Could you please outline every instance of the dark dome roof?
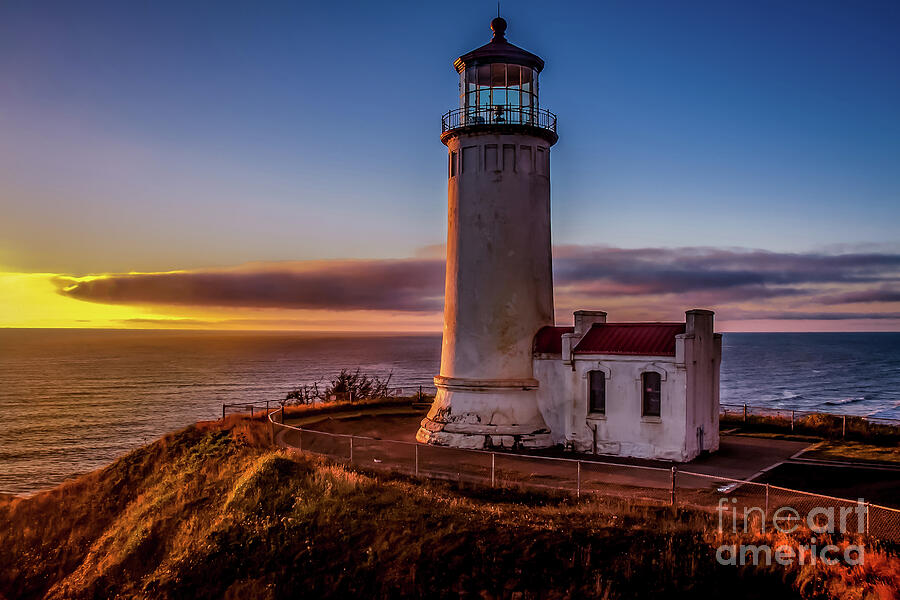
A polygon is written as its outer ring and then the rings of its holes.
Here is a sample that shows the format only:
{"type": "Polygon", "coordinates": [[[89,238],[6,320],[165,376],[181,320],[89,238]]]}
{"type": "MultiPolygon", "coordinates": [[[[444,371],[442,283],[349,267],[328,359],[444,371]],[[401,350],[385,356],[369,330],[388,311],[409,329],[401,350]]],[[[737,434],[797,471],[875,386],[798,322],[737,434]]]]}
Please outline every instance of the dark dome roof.
{"type": "Polygon", "coordinates": [[[510,43],[505,38],[507,23],[503,18],[497,17],[491,21],[491,28],[494,33],[491,41],[485,45],[459,57],[454,63],[456,70],[460,72],[469,66],[482,64],[499,63],[506,63],[517,64],[536,69],[539,73],[544,68],[544,62],[540,57],[510,43]]]}

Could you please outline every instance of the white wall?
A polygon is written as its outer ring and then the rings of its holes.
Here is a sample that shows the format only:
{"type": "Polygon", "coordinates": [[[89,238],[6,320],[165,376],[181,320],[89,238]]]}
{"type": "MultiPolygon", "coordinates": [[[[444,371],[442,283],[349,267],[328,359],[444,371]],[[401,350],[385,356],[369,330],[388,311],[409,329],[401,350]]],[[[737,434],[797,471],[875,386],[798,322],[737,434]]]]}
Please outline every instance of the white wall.
{"type": "Polygon", "coordinates": [[[553,444],[565,444],[570,440],[573,418],[576,413],[576,407],[575,380],[579,377],[570,367],[562,362],[559,356],[549,355],[545,358],[534,358],[534,376],[540,382],[537,391],[537,404],[545,422],[551,432],[551,436],[553,444]]]}
{"type": "Polygon", "coordinates": [[[459,135],[448,140],[449,156],[447,261],[441,375],[445,377],[472,379],[524,379],[532,377],[532,344],[535,333],[543,326],[553,324],[553,297],[551,260],[549,143],[540,137],[524,134],[477,133],[459,135]]]}
{"type": "Polygon", "coordinates": [[[679,461],[688,460],[685,445],[685,370],[676,366],[672,357],[638,357],[614,355],[577,355],[574,371],[559,360],[535,360],[535,374],[540,374],[539,405],[557,443],[573,443],[576,451],[589,452],[593,450],[594,436],[593,427],[597,428],[597,453],[679,461]],[[641,374],[647,371],[659,372],[662,379],[660,417],[642,417],[641,374]],[[588,373],[592,369],[606,372],[606,415],[589,414],[588,373]]]}

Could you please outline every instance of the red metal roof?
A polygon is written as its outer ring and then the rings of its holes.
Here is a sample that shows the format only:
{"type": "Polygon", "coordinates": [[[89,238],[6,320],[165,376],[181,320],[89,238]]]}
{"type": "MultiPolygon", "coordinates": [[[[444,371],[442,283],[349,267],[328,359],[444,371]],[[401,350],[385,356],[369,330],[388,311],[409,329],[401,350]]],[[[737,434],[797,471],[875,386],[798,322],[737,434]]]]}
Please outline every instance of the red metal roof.
{"type": "Polygon", "coordinates": [[[573,351],[576,353],[646,355],[675,355],[675,336],[685,333],[685,323],[608,323],[604,324],[595,324],[585,335],[573,351]]]}
{"type": "Polygon", "coordinates": [[[563,333],[572,333],[575,328],[571,326],[567,327],[545,326],[540,329],[535,336],[534,345],[534,352],[538,353],[561,354],[562,349],[561,344],[561,337],[563,333]]]}
{"type": "MultiPolygon", "coordinates": [[[[675,336],[685,333],[685,323],[606,323],[593,325],[574,349],[575,354],[609,354],[663,356],[675,356],[675,336]]],[[[571,333],[574,327],[544,327],[536,334],[534,348],[535,353],[561,354],[561,337],[563,333],[571,333]]]]}

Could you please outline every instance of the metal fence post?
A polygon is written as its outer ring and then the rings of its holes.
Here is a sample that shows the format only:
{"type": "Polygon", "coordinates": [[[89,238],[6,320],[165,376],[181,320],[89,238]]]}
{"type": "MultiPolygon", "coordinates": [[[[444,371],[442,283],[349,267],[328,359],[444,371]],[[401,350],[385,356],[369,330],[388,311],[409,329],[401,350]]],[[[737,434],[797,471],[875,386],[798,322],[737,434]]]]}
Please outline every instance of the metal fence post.
{"type": "Polygon", "coordinates": [[[222,408],[222,418],[223,422],[225,420],[226,404],[223,403],[222,408]]]}
{"type": "Polygon", "coordinates": [[[352,435],[349,439],[350,445],[349,461],[352,465],[353,459],[353,438],[352,435]]]}
{"type": "Polygon", "coordinates": [[[677,467],[673,466],[671,469],[671,505],[674,507],[676,504],[676,475],[677,467]]]}
{"type": "Polygon", "coordinates": [[[870,509],[871,503],[867,502],[866,504],[865,519],[865,536],[868,537],[869,533],[869,519],[870,509]]]}
{"type": "Polygon", "coordinates": [[[791,412],[791,431],[794,431],[795,417],[795,412],[793,409],[791,412]]]}
{"type": "Polygon", "coordinates": [[[419,446],[418,442],[415,446],[415,476],[418,477],[419,475],[419,446]]]}
{"type": "Polygon", "coordinates": [[[842,417],[842,437],[846,437],[846,415],[845,415],[843,416],[842,417]]]}
{"type": "Polygon", "coordinates": [[[491,488],[495,487],[495,453],[491,452],[491,488]]]}
{"type": "Polygon", "coordinates": [[[250,405],[251,419],[254,417],[254,405],[250,405]]]}
{"type": "Polygon", "coordinates": [[[576,497],[580,498],[581,484],[581,461],[576,461],[577,469],[577,478],[576,497]]]}
{"type": "Polygon", "coordinates": [[[748,412],[748,408],[746,403],[744,403],[743,408],[743,422],[745,423],[747,422],[748,412]]]}
{"type": "Polygon", "coordinates": [[[284,411],[284,404],[282,404],[281,407],[281,424],[284,424],[284,418],[285,420],[284,411]]]}
{"type": "Polygon", "coordinates": [[[765,511],[764,518],[762,526],[762,533],[765,533],[767,525],[769,509],[770,491],[770,484],[766,482],[765,487],[765,511]]]}

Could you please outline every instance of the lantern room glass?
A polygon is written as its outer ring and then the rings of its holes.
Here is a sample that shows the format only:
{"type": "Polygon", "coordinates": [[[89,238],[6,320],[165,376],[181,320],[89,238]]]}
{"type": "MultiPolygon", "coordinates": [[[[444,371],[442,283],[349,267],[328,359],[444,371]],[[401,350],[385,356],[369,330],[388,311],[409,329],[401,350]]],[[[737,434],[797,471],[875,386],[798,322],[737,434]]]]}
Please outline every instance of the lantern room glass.
{"type": "Polygon", "coordinates": [[[460,72],[460,108],[464,109],[463,116],[468,123],[509,123],[528,124],[534,122],[536,110],[539,106],[538,97],[538,70],[516,64],[492,63],[470,66],[460,72]]]}

